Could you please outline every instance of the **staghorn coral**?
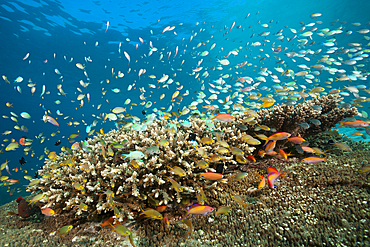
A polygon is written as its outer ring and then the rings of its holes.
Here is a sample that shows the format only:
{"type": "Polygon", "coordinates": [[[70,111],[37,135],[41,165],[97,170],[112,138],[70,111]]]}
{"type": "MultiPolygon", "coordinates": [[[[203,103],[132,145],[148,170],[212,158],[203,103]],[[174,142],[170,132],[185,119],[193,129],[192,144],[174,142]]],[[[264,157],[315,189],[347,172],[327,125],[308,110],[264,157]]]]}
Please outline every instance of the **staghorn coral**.
{"type": "Polygon", "coordinates": [[[263,109],[257,112],[258,116],[256,118],[259,124],[263,124],[276,129],[276,130],[289,132],[293,135],[297,135],[298,132],[303,137],[311,136],[325,131],[335,126],[340,121],[346,118],[355,116],[359,113],[355,107],[349,108],[350,109],[338,107],[339,103],[342,99],[339,95],[330,95],[326,96],[322,96],[311,100],[307,100],[302,103],[293,106],[291,105],[278,104],[269,109],[263,109]],[[298,125],[302,123],[310,123],[310,128],[305,129],[298,125]],[[322,124],[316,125],[309,122],[313,119],[319,120],[322,124]],[[320,106],[322,110],[315,110],[312,106],[320,106]]]}
{"type": "MultiPolygon", "coordinates": [[[[209,166],[201,169],[196,167],[196,161],[201,159],[208,161],[215,149],[220,146],[212,132],[205,124],[206,120],[192,119],[192,129],[181,128],[178,121],[154,120],[145,131],[136,131],[121,129],[111,131],[104,135],[99,134],[93,138],[80,144],[80,148],[67,152],[63,152],[53,160],[47,159],[43,169],[38,172],[42,177],[37,185],[29,186],[28,191],[37,192],[41,190],[47,197],[40,202],[45,203],[44,207],[63,208],[64,212],[74,212],[78,215],[87,213],[91,217],[111,211],[116,207],[121,210],[120,221],[125,217],[134,218],[140,206],[175,205],[187,198],[195,198],[201,187],[217,195],[217,184],[224,181],[208,181],[200,180],[199,174],[210,171],[215,173],[217,165],[226,161],[237,164],[232,153],[226,153],[214,162],[209,162],[209,166]],[[213,143],[206,145],[199,145],[198,149],[193,147],[193,143],[187,139],[192,130],[196,130],[197,142],[201,144],[201,138],[206,137],[213,138],[213,143]],[[124,159],[123,154],[127,154],[131,151],[139,151],[146,154],[142,160],[124,159]],[[171,172],[171,168],[178,166],[185,171],[186,176],[180,176],[171,172]],[[168,178],[173,180],[180,184],[182,191],[175,190],[168,178]],[[174,131],[174,125],[179,126],[178,130],[174,131]]],[[[254,149],[243,142],[241,138],[242,133],[231,123],[216,122],[214,131],[223,135],[223,139],[232,147],[237,147],[246,155],[250,154],[254,149]]]]}

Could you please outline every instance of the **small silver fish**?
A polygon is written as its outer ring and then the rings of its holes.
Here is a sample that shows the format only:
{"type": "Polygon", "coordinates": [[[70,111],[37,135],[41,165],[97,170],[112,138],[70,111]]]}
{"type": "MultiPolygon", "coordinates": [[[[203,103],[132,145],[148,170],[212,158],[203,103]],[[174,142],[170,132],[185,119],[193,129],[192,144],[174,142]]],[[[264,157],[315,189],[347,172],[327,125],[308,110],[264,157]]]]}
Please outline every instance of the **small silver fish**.
{"type": "Polygon", "coordinates": [[[322,107],[318,105],[314,105],[313,107],[312,105],[312,109],[317,111],[321,111],[322,109],[322,107]]]}
{"type": "Polygon", "coordinates": [[[310,119],[309,121],[315,125],[317,126],[321,125],[321,122],[317,119],[310,119]]]}
{"type": "Polygon", "coordinates": [[[310,128],[310,125],[308,123],[304,122],[297,124],[302,127],[302,128],[306,130],[310,128]]]}

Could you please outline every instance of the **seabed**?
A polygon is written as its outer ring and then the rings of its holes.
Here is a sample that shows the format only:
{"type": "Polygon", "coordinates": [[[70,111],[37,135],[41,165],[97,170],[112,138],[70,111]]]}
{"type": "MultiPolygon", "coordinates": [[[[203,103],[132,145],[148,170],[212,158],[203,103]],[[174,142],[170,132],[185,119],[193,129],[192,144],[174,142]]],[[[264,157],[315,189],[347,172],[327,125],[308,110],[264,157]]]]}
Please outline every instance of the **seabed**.
{"type": "MultiPolygon", "coordinates": [[[[246,165],[239,170],[252,172],[258,169],[264,169],[270,166],[277,166],[288,171],[289,180],[280,179],[277,187],[259,190],[255,189],[259,179],[252,175],[248,175],[245,179],[228,184],[218,184],[223,188],[223,193],[208,195],[209,204],[216,208],[222,205],[232,206],[232,211],[225,215],[220,215],[215,218],[214,212],[204,216],[196,216],[191,219],[194,229],[187,240],[183,236],[189,231],[186,226],[175,219],[170,220],[170,226],[166,226],[163,221],[145,219],[145,224],[134,222],[127,227],[133,231],[135,246],[142,246],[370,246],[368,237],[370,228],[370,210],[368,205],[370,197],[370,181],[366,174],[357,172],[359,168],[368,164],[370,157],[370,151],[353,151],[329,156],[325,162],[313,164],[306,164],[301,162],[296,158],[290,158],[286,161],[279,159],[270,159],[257,162],[252,166],[246,165]],[[251,205],[247,211],[229,197],[234,194],[238,194],[244,197],[251,205]]],[[[42,220],[30,218],[24,219],[17,216],[9,216],[6,212],[18,210],[16,201],[1,206],[0,225],[0,246],[131,246],[128,237],[119,235],[107,227],[100,228],[101,221],[87,221],[82,218],[78,219],[64,215],[49,217],[42,220]],[[63,226],[68,224],[78,225],[60,239],[57,231],[63,226]]]]}

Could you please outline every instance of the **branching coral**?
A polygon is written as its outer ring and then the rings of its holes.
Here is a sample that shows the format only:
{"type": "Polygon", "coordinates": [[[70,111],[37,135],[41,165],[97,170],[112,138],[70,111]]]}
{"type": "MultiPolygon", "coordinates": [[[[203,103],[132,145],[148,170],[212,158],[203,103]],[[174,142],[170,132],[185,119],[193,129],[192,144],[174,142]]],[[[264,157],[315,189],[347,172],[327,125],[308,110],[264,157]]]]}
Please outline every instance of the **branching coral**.
{"type": "Polygon", "coordinates": [[[217,140],[226,140],[229,147],[238,147],[246,156],[255,149],[245,144],[241,137],[242,133],[231,123],[216,122],[214,131],[223,135],[216,136],[205,124],[206,120],[195,119],[191,121],[192,128],[183,128],[178,121],[155,120],[145,131],[137,131],[120,129],[111,131],[104,135],[100,134],[80,145],[81,148],[62,153],[54,160],[47,160],[39,174],[43,177],[37,185],[29,187],[29,191],[41,191],[48,197],[47,206],[56,208],[61,207],[66,211],[77,210],[77,215],[85,211],[91,216],[110,211],[115,207],[121,209],[121,218],[133,216],[134,211],[139,211],[139,206],[147,206],[176,204],[187,198],[195,199],[199,184],[211,191],[215,189],[217,182],[212,183],[201,179],[199,174],[206,172],[215,172],[216,165],[226,160],[237,164],[232,153],[228,152],[221,155],[219,159],[213,161],[208,158],[216,153],[215,148],[221,146],[217,140]],[[142,160],[126,158],[123,155],[134,151],[145,155],[142,160]],[[196,132],[198,146],[187,139],[194,129],[196,132]],[[186,175],[181,176],[171,171],[173,167],[178,167],[185,171],[186,175]],[[204,160],[210,162],[208,167],[197,167],[197,160],[204,160]],[[202,137],[212,138],[213,142],[209,144],[202,144],[202,137]],[[181,192],[175,189],[170,180],[174,181],[181,186],[181,192]],[[173,125],[180,127],[177,131],[173,131],[173,125]]]}

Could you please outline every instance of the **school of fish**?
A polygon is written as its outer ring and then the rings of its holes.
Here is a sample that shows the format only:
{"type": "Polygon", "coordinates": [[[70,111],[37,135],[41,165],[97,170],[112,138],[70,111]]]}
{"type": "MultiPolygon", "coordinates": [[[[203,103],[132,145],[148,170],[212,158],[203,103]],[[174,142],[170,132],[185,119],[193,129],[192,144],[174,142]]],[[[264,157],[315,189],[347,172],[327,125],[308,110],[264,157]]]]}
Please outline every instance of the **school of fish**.
{"type": "MultiPolygon", "coordinates": [[[[256,124],[253,115],[254,110],[268,108],[278,103],[295,105],[307,99],[335,93],[343,98],[341,107],[353,106],[361,108],[370,100],[367,96],[370,92],[366,85],[369,70],[370,36],[369,23],[348,23],[337,20],[327,23],[320,21],[321,13],[310,14],[311,22],[291,27],[281,27],[278,21],[270,20],[266,22],[259,20],[257,15],[246,14],[245,19],[228,23],[221,29],[196,22],[190,35],[183,35],[182,23],[167,26],[138,37],[129,37],[118,43],[115,51],[108,57],[114,62],[99,65],[106,77],[100,80],[88,77],[96,70],[94,53],[79,60],[57,52],[43,62],[53,66],[52,72],[58,81],[56,85],[32,80],[33,75],[2,75],[3,83],[12,88],[23,97],[38,97],[43,102],[54,102],[53,106],[40,103],[41,112],[37,117],[25,111],[15,112],[11,109],[20,102],[4,102],[10,113],[3,113],[3,119],[13,122],[15,128],[1,131],[4,137],[0,153],[19,151],[27,158],[41,161],[58,159],[58,151],[82,150],[91,153],[91,146],[82,138],[105,134],[104,130],[115,128],[130,131],[146,131],[149,127],[148,121],[182,119],[181,126],[168,124],[167,129],[175,134],[180,127],[191,128],[190,119],[196,118],[205,119],[208,128],[212,129],[215,121],[231,123],[236,119],[235,114],[242,112],[251,112],[251,118],[244,120],[251,125],[256,124]],[[67,86],[64,73],[68,67],[78,78],[76,87],[67,86]],[[46,146],[41,150],[32,147],[45,142],[55,142],[55,147],[46,146]],[[54,130],[49,133],[38,128],[41,122],[54,130]],[[68,134],[62,130],[69,127],[74,128],[68,134]],[[121,104],[112,105],[119,97],[121,104]],[[65,64],[60,68],[54,67],[61,62],[65,64]]],[[[195,161],[198,169],[209,167],[210,163],[222,161],[224,153],[232,154],[240,165],[269,157],[286,160],[290,156],[280,147],[284,141],[300,145],[305,152],[313,155],[300,160],[305,163],[314,163],[326,161],[326,154],[318,148],[306,146],[304,138],[279,130],[273,130],[268,126],[256,125],[256,138],[245,134],[242,139],[249,145],[259,147],[254,155],[246,155],[241,149],[231,146],[216,133],[216,138],[202,137],[200,145],[194,141],[194,150],[204,159],[195,161]],[[204,146],[218,144],[212,157],[205,151],[204,146]],[[258,130],[263,130],[268,136],[261,134],[258,130]]],[[[288,173],[269,166],[265,174],[237,173],[227,177],[221,172],[206,172],[198,174],[202,181],[219,181],[225,178],[233,183],[249,176],[257,176],[260,180],[256,188],[275,187],[280,177],[288,180],[288,173]]],[[[37,173],[33,179],[22,166],[27,163],[23,157],[19,164],[15,159],[1,161],[0,174],[1,185],[6,186],[10,195],[23,190],[18,186],[20,179],[13,179],[14,173],[22,172],[28,187],[39,184],[37,173]]],[[[180,221],[190,229],[184,236],[188,238],[194,228],[187,215],[207,214],[215,211],[215,216],[230,213],[232,209],[226,205],[215,209],[207,204],[207,197],[200,186],[195,204],[186,204],[186,213],[180,221]]],[[[347,127],[355,130],[352,135],[365,137],[370,134],[367,110],[362,110],[358,116],[341,122],[338,128],[347,127]]],[[[156,208],[140,208],[138,216],[169,223],[168,219],[160,213],[167,209],[156,204],[156,208]]],[[[123,160],[128,160],[138,170],[146,154],[133,150],[123,156],[123,160]]],[[[121,223],[110,221],[103,224],[124,236],[128,235],[133,244],[132,232],[121,223]]],[[[115,151],[125,147],[124,143],[106,144],[101,140],[103,157],[113,156],[115,151]]],[[[146,151],[151,154],[156,154],[169,145],[169,140],[163,139],[146,151]]],[[[28,53],[18,59],[24,67],[32,65],[31,61],[40,56],[28,53]]],[[[179,166],[168,167],[168,173],[178,177],[186,176],[186,172],[179,166]]],[[[179,194],[185,189],[173,178],[167,176],[166,180],[179,194]]],[[[232,195],[231,199],[247,210],[250,205],[240,195],[232,195]]],[[[33,196],[30,203],[48,201],[47,196],[43,193],[33,196]]],[[[322,124],[316,119],[311,119],[309,123],[299,123],[303,129],[322,124]]],[[[333,145],[344,151],[352,151],[347,144],[334,141],[333,145]]],[[[74,226],[68,225],[59,230],[61,237],[69,232],[74,226]]],[[[84,185],[76,183],[72,186],[77,190],[84,191],[84,185]]],[[[93,44],[85,43],[88,47],[98,49],[100,45],[98,41],[93,44]]],[[[86,212],[87,205],[81,202],[76,208],[86,212]]],[[[108,200],[113,198],[114,192],[106,190],[108,200]]],[[[44,214],[54,215],[54,211],[47,207],[44,214]]],[[[109,20],[102,32],[109,34],[109,20]]],[[[62,165],[74,166],[72,158],[62,165]]],[[[119,219],[119,209],[111,207],[114,213],[119,219]]],[[[365,168],[359,172],[369,172],[365,168]]]]}

